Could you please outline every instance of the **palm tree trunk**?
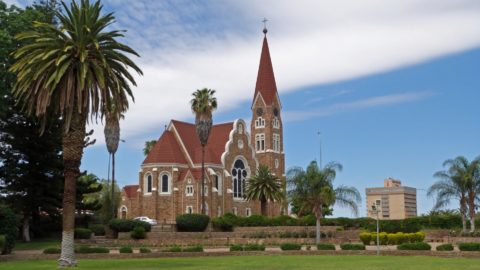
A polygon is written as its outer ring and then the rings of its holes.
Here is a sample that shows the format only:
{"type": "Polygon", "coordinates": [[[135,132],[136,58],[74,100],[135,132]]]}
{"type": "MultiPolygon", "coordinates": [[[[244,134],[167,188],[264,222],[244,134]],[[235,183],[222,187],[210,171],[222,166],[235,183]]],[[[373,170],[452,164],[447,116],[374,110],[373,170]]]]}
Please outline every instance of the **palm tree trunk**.
{"type": "Polygon", "coordinates": [[[29,242],[32,240],[30,239],[29,224],[30,216],[27,210],[26,212],[25,210],[23,218],[22,231],[22,238],[24,242],[29,242]]]}
{"type": "Polygon", "coordinates": [[[205,172],[204,165],[205,147],[206,146],[202,145],[202,180],[201,185],[202,193],[201,191],[202,196],[201,201],[202,206],[201,210],[202,209],[201,213],[204,214],[206,214],[205,203],[205,190],[204,185],[205,187],[205,172]]]}
{"type": "Polygon", "coordinates": [[[260,201],[261,207],[261,212],[262,216],[267,216],[267,201],[265,199],[261,199],[260,201]]]}
{"type": "Polygon", "coordinates": [[[466,211],[467,213],[465,205],[461,204],[460,208],[460,212],[462,221],[462,233],[465,233],[467,230],[467,222],[466,211]]]}
{"type": "Polygon", "coordinates": [[[113,219],[116,218],[117,214],[116,216],[117,210],[116,212],[115,194],[115,153],[112,153],[112,188],[111,192],[112,204],[112,217],[113,219]]]}
{"type": "Polygon", "coordinates": [[[321,227],[320,216],[317,215],[316,218],[316,244],[319,244],[321,239],[321,227]]]}
{"type": "Polygon", "coordinates": [[[475,196],[471,195],[469,199],[469,209],[470,227],[470,232],[474,232],[475,230],[475,206],[476,208],[475,201],[475,196]]]}
{"type": "Polygon", "coordinates": [[[86,119],[82,114],[74,113],[71,122],[70,130],[63,135],[63,143],[64,178],[63,211],[63,222],[61,250],[61,254],[58,263],[59,267],[74,267],[77,263],[75,258],[74,247],[75,208],[76,190],[77,177],[78,178],[80,174],[80,170],[79,170],[83,153],[86,119]]]}

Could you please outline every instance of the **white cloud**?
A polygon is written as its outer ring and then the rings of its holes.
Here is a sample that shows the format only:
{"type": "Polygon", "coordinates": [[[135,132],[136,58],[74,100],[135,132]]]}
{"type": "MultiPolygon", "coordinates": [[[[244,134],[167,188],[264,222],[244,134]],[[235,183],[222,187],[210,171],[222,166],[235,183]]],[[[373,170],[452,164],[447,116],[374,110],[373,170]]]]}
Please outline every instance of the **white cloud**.
{"type": "MultiPolygon", "coordinates": [[[[139,48],[142,58],[139,63],[144,72],[144,77],[137,77],[138,87],[135,91],[136,102],[131,107],[122,126],[124,139],[139,138],[145,133],[163,129],[163,125],[171,118],[183,119],[191,116],[189,105],[190,94],[196,89],[206,87],[216,89],[219,102],[218,114],[244,104],[248,106],[253,94],[261,47],[262,34],[260,20],[265,16],[269,18],[269,42],[278,88],[281,94],[307,86],[334,82],[387,71],[480,46],[480,1],[417,0],[375,1],[252,1],[215,2],[206,5],[172,2],[156,3],[137,1],[134,6],[126,5],[126,1],[114,1],[118,7],[117,16],[120,28],[126,28],[128,41],[134,48],[139,48]]],[[[379,99],[370,102],[395,103],[379,99]]],[[[97,128],[96,136],[101,138],[102,130],[97,128]]],[[[363,103],[354,108],[368,107],[363,103]]],[[[386,97],[400,97],[386,93],[386,97]]]]}

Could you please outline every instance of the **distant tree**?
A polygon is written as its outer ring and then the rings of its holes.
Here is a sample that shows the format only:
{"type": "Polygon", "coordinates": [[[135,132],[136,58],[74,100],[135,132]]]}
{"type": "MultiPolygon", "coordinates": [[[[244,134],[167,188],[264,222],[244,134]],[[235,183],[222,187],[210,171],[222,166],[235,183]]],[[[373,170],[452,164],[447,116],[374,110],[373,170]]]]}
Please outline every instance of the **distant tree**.
{"type": "Polygon", "coordinates": [[[104,224],[107,224],[109,220],[113,219],[113,212],[118,210],[120,205],[121,199],[121,195],[120,197],[121,192],[119,186],[115,183],[114,190],[114,200],[112,203],[112,187],[107,180],[103,179],[100,182],[102,186],[102,189],[100,193],[96,193],[95,195],[100,202],[101,208],[96,211],[96,213],[100,218],[104,224]]]}
{"type": "Polygon", "coordinates": [[[87,227],[88,225],[89,217],[91,217],[95,211],[98,211],[102,206],[100,200],[96,194],[101,192],[103,187],[99,179],[96,175],[89,173],[83,172],[79,178],[77,182],[76,205],[77,212],[83,223],[82,226],[87,227]]]}
{"type": "Polygon", "coordinates": [[[145,156],[147,156],[156,143],[158,141],[156,140],[152,140],[148,141],[145,141],[145,145],[143,149],[143,152],[145,156]]]}
{"type": "Polygon", "coordinates": [[[202,170],[201,191],[202,189],[201,206],[202,204],[201,211],[204,215],[206,210],[205,203],[205,174],[204,162],[205,152],[205,147],[208,141],[212,126],[212,112],[217,109],[217,101],[214,95],[216,91],[211,89],[203,88],[205,89],[197,90],[192,94],[193,98],[190,102],[192,111],[196,115],[195,120],[196,132],[200,141],[202,148],[202,170]]]}
{"type": "Polygon", "coordinates": [[[245,194],[245,198],[249,201],[256,200],[260,201],[261,207],[261,214],[265,216],[268,215],[267,210],[267,201],[274,201],[281,202],[284,198],[284,193],[281,188],[280,181],[277,177],[271,174],[268,166],[264,165],[260,165],[255,175],[250,178],[247,182],[245,194]]]}
{"type": "Polygon", "coordinates": [[[336,188],[333,185],[337,172],[343,168],[339,163],[329,163],[324,168],[320,169],[315,161],[312,161],[305,170],[299,167],[294,167],[287,172],[287,179],[289,187],[288,194],[290,201],[295,201],[299,206],[299,213],[304,209],[311,210],[314,214],[316,218],[316,243],[320,243],[320,232],[321,226],[320,221],[323,216],[325,206],[330,207],[336,204],[350,208],[357,216],[358,212],[358,205],[361,201],[361,196],[357,189],[353,187],[349,187],[341,185],[336,188]]]}

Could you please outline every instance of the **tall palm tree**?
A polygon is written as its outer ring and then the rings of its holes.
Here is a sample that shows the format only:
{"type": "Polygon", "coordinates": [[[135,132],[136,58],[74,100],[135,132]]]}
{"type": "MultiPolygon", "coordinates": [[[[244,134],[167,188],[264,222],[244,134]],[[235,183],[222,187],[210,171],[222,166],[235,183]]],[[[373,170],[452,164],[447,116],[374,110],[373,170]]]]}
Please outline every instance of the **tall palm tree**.
{"type": "Polygon", "coordinates": [[[341,185],[336,188],[333,187],[333,182],[338,171],[342,169],[341,165],[333,162],[326,165],[324,168],[320,169],[315,161],[312,161],[305,170],[299,167],[295,167],[289,170],[287,174],[289,189],[288,194],[290,201],[294,201],[299,207],[299,212],[312,210],[316,218],[316,243],[320,243],[320,232],[321,226],[320,221],[323,216],[325,210],[334,205],[345,206],[351,209],[356,216],[358,213],[358,205],[361,201],[361,196],[357,189],[353,187],[349,187],[341,185]]]}
{"type": "Polygon", "coordinates": [[[206,214],[205,199],[205,172],[204,165],[205,147],[208,141],[208,140],[212,126],[212,113],[217,107],[217,101],[214,95],[216,91],[211,89],[204,88],[195,91],[192,95],[191,106],[192,112],[195,113],[195,120],[196,132],[201,144],[202,148],[202,178],[201,182],[202,196],[201,200],[202,210],[201,209],[202,214],[206,214]]]}
{"type": "Polygon", "coordinates": [[[149,141],[145,141],[145,144],[143,150],[144,155],[147,156],[156,143],[158,141],[156,140],[151,140],[149,141]]]}
{"type": "Polygon", "coordinates": [[[267,215],[267,201],[281,201],[285,198],[278,178],[270,173],[268,166],[264,165],[260,165],[258,169],[256,174],[248,180],[246,187],[245,197],[248,201],[255,200],[260,201],[261,207],[261,214],[265,216],[267,215]]]}
{"type": "Polygon", "coordinates": [[[15,97],[23,104],[23,108],[28,114],[37,116],[41,122],[41,129],[44,130],[48,118],[59,118],[63,119],[64,132],[62,142],[65,180],[63,202],[63,217],[62,248],[59,264],[60,267],[76,266],[74,250],[74,228],[76,181],[80,173],[79,169],[83,152],[87,120],[103,116],[104,108],[109,108],[113,105],[121,111],[126,111],[128,107],[128,98],[133,98],[131,86],[137,84],[127,68],[131,68],[142,75],[140,68],[124,54],[138,55],[133,49],[116,41],[116,38],[123,36],[122,31],[106,30],[114,21],[113,13],[102,15],[102,6],[98,0],[92,4],[87,0],[81,0],[79,5],[75,0],[71,2],[69,7],[62,1],[63,11],[54,11],[58,24],[34,22],[34,30],[17,35],[18,40],[31,40],[34,41],[18,49],[14,54],[16,62],[9,70],[17,74],[17,80],[14,90],[15,97]]]}
{"type": "Polygon", "coordinates": [[[433,209],[437,210],[446,206],[450,203],[451,199],[456,199],[459,203],[459,209],[462,220],[462,232],[467,232],[467,215],[470,219],[470,227],[471,231],[475,231],[475,214],[478,201],[478,197],[480,194],[480,158],[477,158],[470,163],[467,158],[460,156],[453,159],[446,160],[442,165],[447,168],[447,170],[436,172],[434,176],[440,179],[429,188],[427,195],[430,196],[436,195],[436,201],[433,209]]]}

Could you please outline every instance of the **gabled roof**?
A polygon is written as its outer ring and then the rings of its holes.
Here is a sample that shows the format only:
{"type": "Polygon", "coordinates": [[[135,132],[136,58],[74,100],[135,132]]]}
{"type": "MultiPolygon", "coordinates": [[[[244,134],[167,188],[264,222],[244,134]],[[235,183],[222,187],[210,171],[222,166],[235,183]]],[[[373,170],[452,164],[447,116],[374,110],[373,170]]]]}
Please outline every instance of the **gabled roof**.
{"type": "Polygon", "coordinates": [[[124,186],[124,188],[123,188],[127,197],[128,198],[132,198],[136,196],[139,185],[126,185],[128,186],[124,186]]]}
{"type": "Polygon", "coordinates": [[[186,158],[182,152],[180,147],[172,131],[166,130],[159,139],[153,147],[145,159],[143,164],[152,163],[172,163],[187,164],[186,158]]]}
{"type": "Polygon", "coordinates": [[[267,39],[265,34],[263,42],[262,50],[257,78],[254,97],[253,98],[254,101],[257,96],[259,92],[265,101],[266,105],[271,105],[274,101],[277,94],[277,89],[269,50],[267,39]]]}
{"type": "MultiPolygon", "coordinates": [[[[193,169],[189,169],[181,170],[178,179],[178,181],[183,181],[189,172],[192,176],[193,177],[193,181],[200,181],[201,179],[201,168],[195,168],[193,169]]],[[[205,177],[206,181],[208,178],[208,174],[206,169],[205,171],[205,177]]]]}

